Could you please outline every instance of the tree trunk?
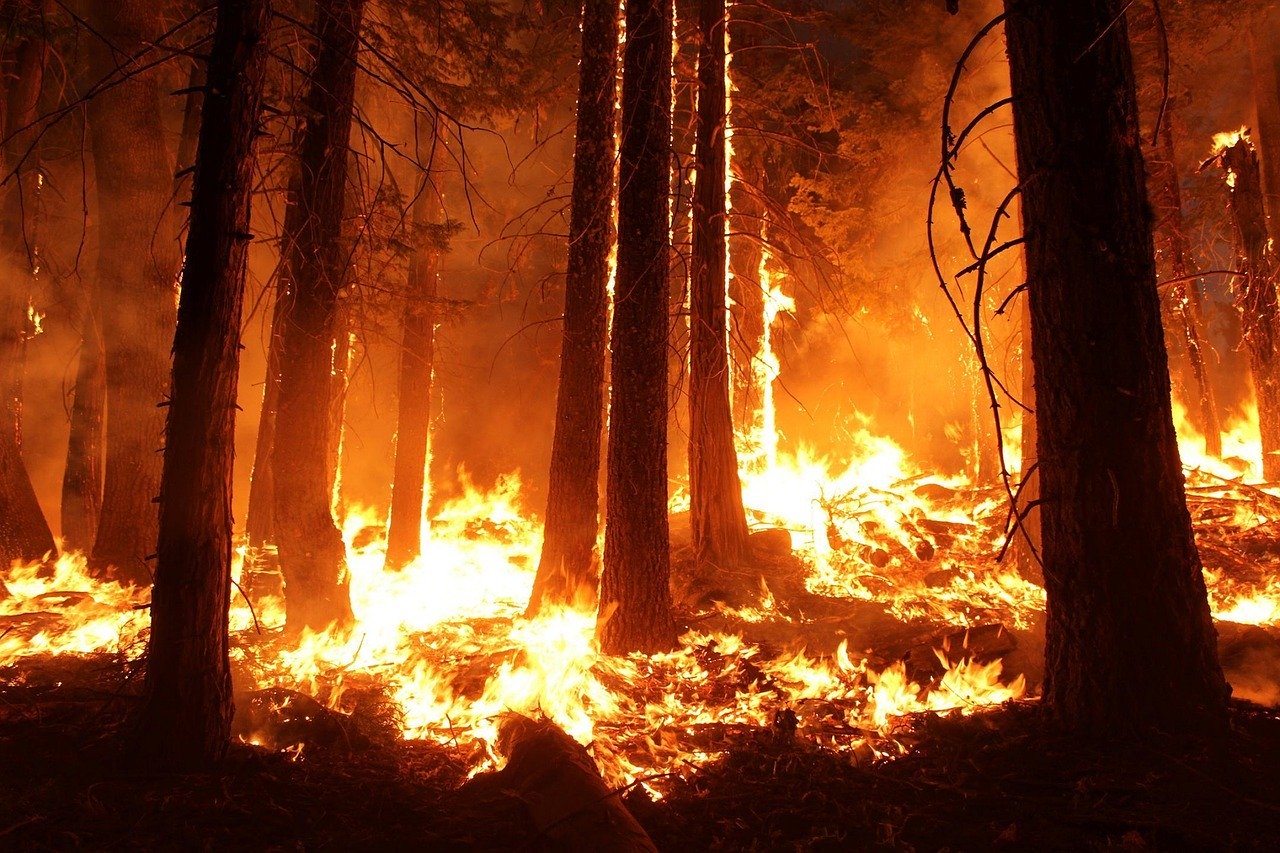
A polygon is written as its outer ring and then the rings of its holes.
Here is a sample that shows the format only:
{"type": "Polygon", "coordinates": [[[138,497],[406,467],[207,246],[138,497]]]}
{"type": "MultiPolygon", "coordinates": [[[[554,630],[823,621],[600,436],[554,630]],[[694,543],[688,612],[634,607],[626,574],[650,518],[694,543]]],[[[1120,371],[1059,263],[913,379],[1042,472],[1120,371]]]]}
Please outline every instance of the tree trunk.
{"type": "Polygon", "coordinates": [[[615,96],[619,29],[618,5],[610,0],[587,0],[583,10],[581,54],[572,198],[560,371],[542,551],[527,614],[534,615],[545,604],[594,603],[598,585],[595,549],[599,523],[599,480],[605,405],[605,358],[607,330],[609,257],[614,237],[613,217],[614,161],[617,153],[615,96]]]}
{"type": "Polygon", "coordinates": [[[1207,455],[1222,456],[1221,425],[1214,388],[1207,366],[1208,344],[1204,337],[1203,302],[1200,280],[1187,281],[1187,259],[1191,251],[1184,224],[1180,183],[1173,130],[1173,101],[1168,92],[1168,34],[1152,3],[1140,2],[1130,7],[1128,13],[1141,111],[1149,124],[1143,130],[1148,192],[1155,216],[1156,261],[1163,261],[1163,272],[1172,282],[1165,301],[1172,315],[1168,332],[1181,331],[1192,376],[1188,386],[1195,388],[1200,428],[1205,438],[1207,455]]]}
{"type": "Polygon", "coordinates": [[[4,395],[4,422],[0,427],[0,538],[0,566],[16,559],[35,560],[55,550],[55,544],[21,455],[22,418],[21,413],[23,369],[28,328],[28,310],[35,257],[26,225],[35,201],[39,171],[34,152],[28,152],[34,139],[30,131],[20,132],[35,119],[49,44],[43,34],[31,34],[41,21],[41,3],[36,0],[0,6],[0,24],[8,34],[0,53],[0,127],[6,141],[0,154],[0,171],[15,174],[0,191],[0,279],[0,390],[4,395]]]}
{"type": "MultiPolygon", "coordinates": [[[[258,424],[246,519],[246,534],[250,548],[261,548],[274,541],[274,481],[272,461],[279,402],[280,352],[280,337],[284,327],[283,313],[286,302],[282,287],[277,290],[270,329],[262,407],[258,424]]],[[[291,202],[286,209],[286,222],[290,219],[288,209],[294,206],[291,202]]]]}
{"type": "Polygon", "coordinates": [[[399,374],[399,395],[394,466],[386,563],[389,568],[401,569],[421,554],[430,428],[439,250],[437,242],[427,231],[441,216],[439,191],[428,172],[413,204],[412,225],[417,243],[410,258],[403,322],[403,332],[399,374]]]}
{"type": "Polygon", "coordinates": [[[95,539],[102,499],[103,477],[103,442],[106,383],[102,335],[93,293],[84,296],[85,303],[81,316],[81,345],[74,388],[67,456],[61,492],[61,520],[63,543],[68,550],[87,552],[92,546],[95,539]]]}
{"type": "MultiPolygon", "coordinates": [[[[760,279],[760,269],[763,258],[763,241],[764,207],[743,181],[734,180],[730,190],[731,210],[729,214],[730,321],[731,325],[730,348],[734,388],[732,397],[735,423],[743,430],[751,430],[763,396],[756,382],[756,359],[760,356],[764,339],[765,297],[760,279]]],[[[743,155],[735,143],[735,162],[742,168],[743,155]]]]}
{"type": "Polygon", "coordinates": [[[1258,157],[1250,141],[1244,136],[1222,152],[1221,161],[1228,178],[1232,215],[1237,231],[1244,278],[1237,292],[1237,306],[1241,314],[1244,344],[1247,351],[1257,403],[1264,477],[1268,482],[1280,482],[1280,306],[1277,302],[1277,284],[1280,280],[1280,267],[1267,229],[1258,157]]]}
{"type": "Polygon", "coordinates": [[[692,538],[698,562],[732,568],[750,557],[730,402],[730,375],[728,353],[726,267],[726,159],[725,0],[700,0],[699,18],[700,40],[698,68],[699,91],[691,273],[690,360],[690,417],[689,458],[692,538]]]}
{"type": "Polygon", "coordinates": [[[329,369],[328,441],[326,469],[326,487],[330,502],[330,513],[338,521],[345,517],[345,507],[342,498],[342,462],[345,422],[345,406],[349,386],[353,347],[351,306],[348,300],[339,299],[334,310],[333,331],[331,335],[329,369]]]}
{"type": "Polygon", "coordinates": [[[330,465],[331,431],[330,421],[332,345],[338,294],[344,282],[346,259],[342,230],[350,130],[357,67],[356,62],[364,0],[325,0],[317,4],[317,55],[305,107],[306,123],[300,141],[298,199],[284,225],[285,275],[280,298],[286,301],[282,317],[279,403],[272,454],[274,523],[286,596],[286,626],[292,632],[347,624],[351,618],[343,541],[331,512],[330,465]]]}
{"type": "Polygon", "coordinates": [[[255,180],[254,138],[262,99],[270,15],[268,0],[220,0],[208,74],[208,93],[203,103],[184,277],[173,349],[172,399],[168,411],[160,497],[158,549],[141,731],[147,751],[169,770],[205,767],[223,758],[229,745],[233,709],[228,647],[228,616],[233,535],[232,484],[241,318],[250,226],[250,201],[255,180]]]}
{"type": "Polygon", "coordinates": [[[1280,9],[1267,10],[1257,26],[1248,28],[1257,122],[1256,131],[1263,169],[1263,187],[1266,195],[1265,210],[1270,217],[1280,217],[1280,9]]]}
{"type": "Polygon", "coordinates": [[[1152,729],[1188,731],[1224,727],[1228,690],[1216,657],[1215,636],[1188,513],[1171,414],[1168,369],[1161,330],[1149,207],[1146,198],[1132,70],[1120,0],[1006,0],[1006,24],[1025,233],[1038,419],[1044,573],[1047,591],[1045,704],[1061,724],[1088,734],[1115,736],[1152,729]]]}
{"type": "Polygon", "coordinates": [[[605,554],[602,577],[599,633],[602,648],[607,654],[671,649],[676,639],[669,587],[669,541],[666,449],[669,231],[668,198],[670,145],[671,13],[669,0],[627,0],[618,205],[618,245],[611,364],[612,399],[607,467],[605,554]]]}
{"type": "MultiPolygon", "coordinates": [[[[146,560],[155,548],[158,519],[155,501],[159,488],[164,412],[161,406],[167,394],[175,319],[175,287],[180,261],[177,212],[172,203],[175,168],[165,141],[158,69],[138,71],[127,58],[121,72],[131,76],[87,102],[97,183],[100,230],[97,284],[106,362],[107,403],[106,456],[102,509],[90,564],[95,573],[140,585],[152,582],[146,560]]],[[[141,0],[93,0],[88,17],[97,32],[126,57],[138,56],[158,35],[162,22],[152,3],[141,0]]],[[[117,60],[98,39],[92,39],[99,67],[110,70],[117,60]]]]}

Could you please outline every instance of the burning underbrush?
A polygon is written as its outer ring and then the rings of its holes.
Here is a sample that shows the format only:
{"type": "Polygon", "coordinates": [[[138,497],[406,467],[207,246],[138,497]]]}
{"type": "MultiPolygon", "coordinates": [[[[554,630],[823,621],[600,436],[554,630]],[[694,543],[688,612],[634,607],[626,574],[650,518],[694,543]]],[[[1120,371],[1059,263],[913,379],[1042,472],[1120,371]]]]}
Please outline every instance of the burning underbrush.
{"type": "MultiPolygon", "coordinates": [[[[754,520],[757,562],[733,571],[700,572],[688,556],[678,496],[673,503],[673,594],[686,626],[679,650],[653,657],[610,658],[597,653],[594,614],[564,608],[527,621],[522,616],[538,555],[539,528],[521,506],[515,477],[486,492],[473,487],[434,517],[425,554],[400,572],[383,571],[384,521],[375,512],[352,510],[344,525],[356,626],[346,634],[311,635],[286,643],[279,584],[270,553],[241,554],[232,615],[238,737],[303,760],[320,749],[349,749],[372,738],[434,742],[473,774],[499,766],[498,722],[507,711],[547,716],[590,750],[609,785],[637,784],[657,796],[746,737],[770,733],[832,750],[856,767],[911,751],[920,714],[960,714],[1034,694],[1041,677],[1043,590],[1017,573],[1013,555],[998,563],[1008,517],[1002,489],[916,472],[896,445],[869,437],[859,461],[840,471],[814,456],[784,457],[745,481],[754,520]]],[[[1269,705],[1280,701],[1280,580],[1279,496],[1256,483],[1246,462],[1205,460],[1186,442],[1189,497],[1222,641],[1222,656],[1238,695],[1269,705]]],[[[35,679],[40,668],[83,655],[131,672],[140,660],[147,633],[147,594],[90,579],[80,555],[66,555],[47,565],[16,566],[3,578],[10,594],[0,602],[0,676],[11,688],[35,679]]]]}

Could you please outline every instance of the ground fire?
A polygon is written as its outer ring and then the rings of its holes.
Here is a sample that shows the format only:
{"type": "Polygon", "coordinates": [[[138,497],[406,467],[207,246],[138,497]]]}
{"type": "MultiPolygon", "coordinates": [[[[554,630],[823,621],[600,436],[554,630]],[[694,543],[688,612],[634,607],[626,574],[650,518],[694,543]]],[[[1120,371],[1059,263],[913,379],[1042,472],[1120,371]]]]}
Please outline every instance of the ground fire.
{"type": "Polygon", "coordinates": [[[744,2],[720,0],[215,0],[0,3],[2,375],[7,416],[0,453],[0,847],[47,848],[807,849],[1272,849],[1280,823],[1280,264],[1280,5],[1258,0],[1218,7],[1189,0],[908,0],[744,2]]]}

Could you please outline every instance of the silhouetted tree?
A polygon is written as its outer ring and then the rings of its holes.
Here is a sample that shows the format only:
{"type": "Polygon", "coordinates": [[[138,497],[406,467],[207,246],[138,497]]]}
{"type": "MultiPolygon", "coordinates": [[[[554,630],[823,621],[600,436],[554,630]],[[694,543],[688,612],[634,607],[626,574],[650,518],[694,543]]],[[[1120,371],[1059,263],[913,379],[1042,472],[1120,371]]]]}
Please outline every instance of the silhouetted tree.
{"type": "Polygon", "coordinates": [[[315,29],[318,46],[304,107],[305,119],[298,152],[298,197],[284,224],[285,276],[279,298],[285,300],[282,315],[279,403],[272,454],[274,529],[285,587],[288,629],[322,629],[333,623],[345,624],[351,617],[343,540],[331,512],[331,485],[333,335],[339,292],[345,282],[347,256],[341,234],[360,30],[365,0],[323,0],[317,4],[315,29]]]}
{"type": "Polygon", "coordinates": [[[1011,67],[1014,121],[1024,222],[1039,435],[1042,549],[1047,596],[1045,704],[1062,724],[1085,732],[1111,735],[1153,728],[1188,730],[1223,725],[1228,690],[1216,657],[1215,636],[1187,508],[1170,407],[1167,361],[1161,332],[1149,206],[1147,202],[1132,68],[1121,0],[1006,0],[1006,34],[1011,67]]]}
{"type": "Polygon", "coordinates": [[[228,747],[233,710],[228,649],[228,622],[233,526],[231,504],[241,317],[250,233],[250,201],[255,180],[254,138],[261,104],[270,12],[267,0],[220,0],[202,111],[183,282],[173,349],[172,397],[168,412],[160,501],[158,551],[152,601],[142,734],[146,748],[168,768],[202,767],[222,759],[228,747]]]}
{"type": "Polygon", "coordinates": [[[598,529],[600,457],[605,403],[605,356],[607,329],[609,258],[614,236],[613,220],[614,164],[617,149],[615,108],[619,17],[617,4],[608,0],[587,0],[583,8],[573,183],[559,381],[547,503],[541,556],[528,609],[531,616],[547,603],[569,604],[582,592],[596,593],[595,546],[598,529]]]}

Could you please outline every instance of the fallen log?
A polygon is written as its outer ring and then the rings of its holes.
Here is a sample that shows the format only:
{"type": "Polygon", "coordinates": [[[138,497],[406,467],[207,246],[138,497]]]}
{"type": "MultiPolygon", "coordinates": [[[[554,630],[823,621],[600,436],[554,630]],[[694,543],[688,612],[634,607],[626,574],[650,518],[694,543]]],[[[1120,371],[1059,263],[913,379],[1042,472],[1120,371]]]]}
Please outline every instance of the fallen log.
{"type": "Polygon", "coordinates": [[[641,851],[656,853],[656,846],[621,801],[618,794],[607,787],[586,750],[550,720],[536,720],[517,714],[509,714],[500,722],[497,748],[507,759],[507,765],[495,775],[495,780],[524,804],[547,848],[568,851],[641,851]]]}

